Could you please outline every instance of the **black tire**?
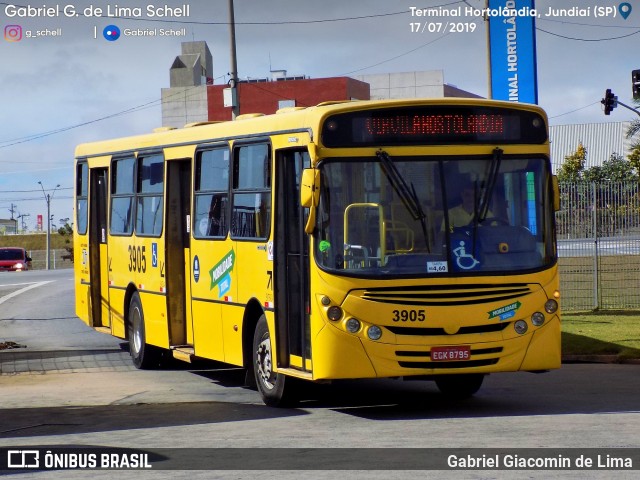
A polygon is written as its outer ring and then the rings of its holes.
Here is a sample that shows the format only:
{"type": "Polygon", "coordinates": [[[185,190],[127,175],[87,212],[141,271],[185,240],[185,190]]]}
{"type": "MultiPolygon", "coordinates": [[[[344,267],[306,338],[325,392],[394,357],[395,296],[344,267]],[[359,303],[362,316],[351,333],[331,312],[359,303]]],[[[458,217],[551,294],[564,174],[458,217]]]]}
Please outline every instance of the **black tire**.
{"type": "Polygon", "coordinates": [[[477,393],[483,382],[484,378],[484,374],[462,374],[458,375],[447,375],[437,376],[435,380],[437,386],[441,393],[447,397],[453,399],[465,399],[470,397],[477,393]]]}
{"type": "Polygon", "coordinates": [[[162,353],[160,349],[146,343],[144,320],[144,315],[138,291],[134,292],[129,303],[128,320],[128,333],[130,356],[135,367],[139,369],[151,369],[159,367],[162,359],[162,353]]]}
{"type": "Polygon", "coordinates": [[[253,367],[256,384],[258,390],[264,403],[269,406],[274,407],[289,407],[295,405],[298,399],[296,389],[295,379],[273,372],[273,365],[274,361],[270,335],[266,318],[263,314],[257,323],[254,335],[252,359],[253,357],[253,367]]]}

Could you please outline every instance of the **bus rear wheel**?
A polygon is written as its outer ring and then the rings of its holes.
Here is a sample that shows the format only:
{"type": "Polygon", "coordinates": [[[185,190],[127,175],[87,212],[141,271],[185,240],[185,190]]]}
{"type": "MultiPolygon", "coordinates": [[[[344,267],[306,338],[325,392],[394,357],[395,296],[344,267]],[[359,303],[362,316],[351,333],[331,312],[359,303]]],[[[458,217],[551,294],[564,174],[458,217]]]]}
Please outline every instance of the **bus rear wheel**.
{"type": "Polygon", "coordinates": [[[484,378],[484,374],[460,374],[458,375],[444,375],[436,377],[435,381],[438,388],[442,394],[451,399],[465,399],[470,397],[477,393],[483,382],[484,378]]]}
{"type": "Polygon", "coordinates": [[[139,369],[151,369],[159,366],[162,355],[160,349],[146,343],[145,327],[144,322],[144,315],[140,298],[139,293],[135,292],[132,296],[129,304],[128,321],[128,332],[130,356],[131,356],[134,366],[139,369]]]}
{"type": "Polygon", "coordinates": [[[253,361],[254,373],[257,387],[263,401],[266,405],[274,407],[285,407],[294,405],[297,401],[295,379],[274,372],[273,368],[275,360],[273,354],[272,343],[266,318],[263,314],[257,323],[254,335],[253,348],[253,361]]]}

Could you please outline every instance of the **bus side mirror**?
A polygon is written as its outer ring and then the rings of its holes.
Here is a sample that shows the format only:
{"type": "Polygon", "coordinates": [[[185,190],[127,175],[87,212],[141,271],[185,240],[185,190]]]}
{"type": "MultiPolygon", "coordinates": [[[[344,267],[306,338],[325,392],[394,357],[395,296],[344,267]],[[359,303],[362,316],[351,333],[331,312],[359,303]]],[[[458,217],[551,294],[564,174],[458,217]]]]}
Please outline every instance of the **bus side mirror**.
{"type": "Polygon", "coordinates": [[[552,175],[553,197],[553,201],[554,211],[559,211],[560,209],[560,192],[558,179],[556,175],[552,175]]]}
{"type": "Polygon", "coordinates": [[[300,201],[302,206],[306,208],[315,207],[319,204],[320,180],[319,170],[311,168],[303,169],[300,190],[300,201]]]}
{"type": "Polygon", "coordinates": [[[315,225],[316,213],[316,208],[319,204],[320,186],[320,172],[316,169],[308,168],[303,170],[300,187],[300,201],[302,206],[309,209],[309,214],[305,227],[305,231],[308,235],[312,233],[315,225]]]}

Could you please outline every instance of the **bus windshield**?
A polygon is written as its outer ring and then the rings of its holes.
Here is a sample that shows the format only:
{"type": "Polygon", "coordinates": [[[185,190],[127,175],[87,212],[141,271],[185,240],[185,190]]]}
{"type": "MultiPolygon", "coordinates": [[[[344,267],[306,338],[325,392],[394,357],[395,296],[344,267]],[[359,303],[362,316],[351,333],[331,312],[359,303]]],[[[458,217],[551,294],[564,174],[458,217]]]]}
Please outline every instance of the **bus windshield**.
{"type": "Polygon", "coordinates": [[[411,276],[440,276],[444,275],[513,273],[547,267],[555,261],[552,200],[547,192],[550,175],[545,157],[503,157],[501,150],[497,149],[491,157],[393,157],[380,150],[375,157],[327,159],[319,165],[322,177],[322,187],[316,225],[315,258],[322,269],[360,277],[411,276]]]}

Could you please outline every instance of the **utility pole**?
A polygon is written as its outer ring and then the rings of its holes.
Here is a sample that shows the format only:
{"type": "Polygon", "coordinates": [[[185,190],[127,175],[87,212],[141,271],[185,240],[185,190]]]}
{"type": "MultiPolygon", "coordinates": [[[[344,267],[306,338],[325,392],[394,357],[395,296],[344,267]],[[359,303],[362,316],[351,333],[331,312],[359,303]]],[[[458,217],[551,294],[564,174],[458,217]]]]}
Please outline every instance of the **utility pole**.
{"type": "Polygon", "coordinates": [[[235,27],[234,5],[232,0],[228,0],[230,31],[230,48],[231,68],[229,85],[230,85],[232,101],[232,121],[239,115],[240,111],[239,98],[237,86],[238,80],[236,50],[235,27]]]}
{"type": "Polygon", "coordinates": [[[14,229],[15,229],[14,233],[17,234],[18,232],[18,220],[16,219],[14,219],[14,213],[17,213],[16,207],[18,206],[12,203],[11,202],[11,207],[9,210],[11,214],[11,219],[14,223],[14,229]]]}
{"type": "Polygon", "coordinates": [[[51,201],[55,192],[60,186],[60,184],[56,185],[51,195],[45,192],[42,182],[38,181],[41,187],[47,206],[47,221],[46,244],[46,269],[50,270],[51,259],[50,248],[51,221],[50,206],[51,201]]]}
{"type": "MultiPolygon", "coordinates": [[[[491,55],[490,26],[489,17],[487,13],[484,14],[483,19],[485,23],[486,29],[486,40],[487,62],[487,72],[488,90],[488,94],[487,99],[493,99],[492,82],[491,55]]],[[[489,0],[486,0],[485,5],[485,12],[489,11],[489,0]]],[[[469,5],[467,1],[464,2],[469,5]]]]}

